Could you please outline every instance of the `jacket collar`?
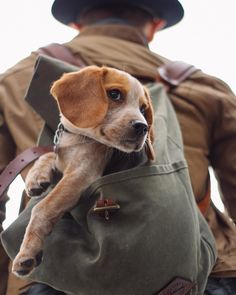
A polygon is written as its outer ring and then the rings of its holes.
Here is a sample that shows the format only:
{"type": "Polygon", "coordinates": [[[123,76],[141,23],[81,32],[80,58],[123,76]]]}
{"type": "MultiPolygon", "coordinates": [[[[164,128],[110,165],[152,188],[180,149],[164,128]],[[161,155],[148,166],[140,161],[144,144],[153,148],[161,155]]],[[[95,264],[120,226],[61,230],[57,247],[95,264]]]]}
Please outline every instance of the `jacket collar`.
{"type": "Polygon", "coordinates": [[[95,25],[87,26],[82,29],[81,30],[79,36],[101,35],[110,37],[114,37],[120,39],[125,40],[136,43],[143,46],[148,47],[148,43],[144,35],[138,30],[134,27],[129,25],[121,24],[108,24],[110,25],[104,24],[97,24],[95,25]]]}

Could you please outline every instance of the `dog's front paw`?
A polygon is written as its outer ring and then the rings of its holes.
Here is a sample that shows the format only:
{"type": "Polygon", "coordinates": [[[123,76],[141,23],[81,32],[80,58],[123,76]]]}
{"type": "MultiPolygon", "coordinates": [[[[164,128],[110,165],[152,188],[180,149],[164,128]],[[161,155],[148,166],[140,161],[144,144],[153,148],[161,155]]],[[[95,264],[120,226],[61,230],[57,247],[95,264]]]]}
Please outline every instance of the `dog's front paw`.
{"type": "Polygon", "coordinates": [[[43,252],[41,251],[34,257],[23,253],[19,253],[16,257],[13,262],[12,269],[12,271],[16,276],[21,277],[28,276],[34,269],[36,267],[40,264],[42,260],[43,252]]]}
{"type": "Polygon", "coordinates": [[[28,182],[25,187],[27,195],[30,197],[34,197],[42,195],[43,191],[44,193],[50,185],[52,183],[49,181],[44,181],[43,179],[39,179],[39,181],[38,182],[35,178],[35,181],[28,182]]]}
{"type": "Polygon", "coordinates": [[[53,175],[53,171],[55,168],[55,154],[53,151],[42,156],[38,159],[30,170],[26,177],[25,182],[26,193],[27,193],[29,197],[39,196],[44,192],[45,192],[50,185],[52,180],[53,175]]]}

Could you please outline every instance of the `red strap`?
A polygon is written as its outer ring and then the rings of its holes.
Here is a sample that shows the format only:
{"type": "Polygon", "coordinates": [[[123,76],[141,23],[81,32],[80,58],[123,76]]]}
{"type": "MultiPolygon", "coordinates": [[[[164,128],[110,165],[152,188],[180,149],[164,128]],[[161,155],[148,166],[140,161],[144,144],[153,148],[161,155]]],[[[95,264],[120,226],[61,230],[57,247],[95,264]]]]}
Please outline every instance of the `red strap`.
{"type": "Polygon", "coordinates": [[[4,192],[13,181],[20,172],[29,164],[33,161],[40,157],[42,155],[49,152],[53,151],[53,146],[48,146],[42,147],[44,146],[38,146],[40,147],[35,147],[28,149],[20,154],[13,160],[11,161],[3,171],[0,176],[0,200],[4,192]]]}

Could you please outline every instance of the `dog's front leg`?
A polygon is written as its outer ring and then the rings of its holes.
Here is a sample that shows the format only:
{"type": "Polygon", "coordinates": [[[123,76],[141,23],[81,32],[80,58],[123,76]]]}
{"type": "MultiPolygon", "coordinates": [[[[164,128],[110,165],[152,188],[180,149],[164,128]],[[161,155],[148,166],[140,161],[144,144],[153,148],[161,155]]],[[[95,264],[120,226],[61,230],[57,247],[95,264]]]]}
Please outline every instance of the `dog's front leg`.
{"type": "Polygon", "coordinates": [[[40,253],[43,247],[43,242],[46,236],[51,232],[54,225],[63,214],[75,206],[79,199],[82,190],[83,190],[93,181],[101,175],[101,172],[93,170],[85,174],[82,167],[78,169],[70,172],[67,170],[64,176],[52,191],[41,201],[33,208],[30,221],[27,227],[23,241],[18,254],[14,260],[12,270],[17,276],[27,276],[40,262],[40,253]]]}

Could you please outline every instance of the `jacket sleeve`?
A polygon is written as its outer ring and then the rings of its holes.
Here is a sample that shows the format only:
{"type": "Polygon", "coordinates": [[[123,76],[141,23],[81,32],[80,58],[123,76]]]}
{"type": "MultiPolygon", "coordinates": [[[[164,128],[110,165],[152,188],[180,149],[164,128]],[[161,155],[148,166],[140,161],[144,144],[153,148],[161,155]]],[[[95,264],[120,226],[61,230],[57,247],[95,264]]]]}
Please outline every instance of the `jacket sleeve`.
{"type": "Polygon", "coordinates": [[[219,93],[221,98],[217,100],[217,106],[218,114],[215,119],[215,125],[213,130],[210,157],[211,164],[214,170],[217,180],[218,178],[219,188],[221,195],[222,200],[232,219],[236,221],[236,97],[228,87],[221,81],[215,79],[215,83],[218,86],[214,89],[219,93]]]}
{"type": "MultiPolygon", "coordinates": [[[[24,98],[28,88],[28,86],[32,76],[35,61],[37,57],[34,53],[31,56],[23,60],[0,76],[0,172],[4,169],[9,162],[19,153],[36,143],[37,137],[42,124],[42,120],[31,108],[25,101],[24,98]]],[[[7,201],[7,197],[0,199],[0,222],[1,224],[5,217],[5,202],[7,201]]]]}
{"type": "MultiPolygon", "coordinates": [[[[8,129],[5,123],[2,115],[0,115],[0,173],[2,172],[5,167],[12,159],[15,152],[15,146],[8,129]]],[[[2,196],[0,196],[0,233],[2,230],[2,224],[5,219],[5,206],[8,199],[8,197],[6,193],[2,196]]]]}
{"type": "MultiPolygon", "coordinates": [[[[200,179],[197,184],[200,188],[204,180],[204,174],[208,174],[208,166],[211,166],[214,170],[215,175],[218,181],[219,190],[223,201],[232,219],[236,219],[236,128],[236,98],[229,86],[222,81],[216,78],[206,74],[199,70],[178,87],[174,88],[172,91],[176,98],[172,99],[178,108],[181,103],[185,103],[184,107],[183,116],[186,122],[195,126],[195,133],[194,137],[190,134],[188,125],[182,132],[188,132],[182,136],[192,140],[186,143],[195,148],[200,147],[201,155],[197,160],[197,166],[195,158],[194,167],[188,166],[193,169],[193,174],[200,179]],[[202,159],[203,165],[198,164],[202,159]]],[[[195,197],[199,195],[195,194],[195,197]]],[[[205,178],[207,180],[207,175],[205,178]]]]}
{"type": "Polygon", "coordinates": [[[34,71],[34,66],[37,56],[36,54],[31,54],[29,57],[23,60],[0,76],[0,118],[2,122],[2,126],[0,130],[1,161],[6,164],[8,163],[11,158],[15,156],[15,153],[19,153],[30,147],[36,143],[39,131],[42,126],[42,120],[24,99],[34,71]]]}

